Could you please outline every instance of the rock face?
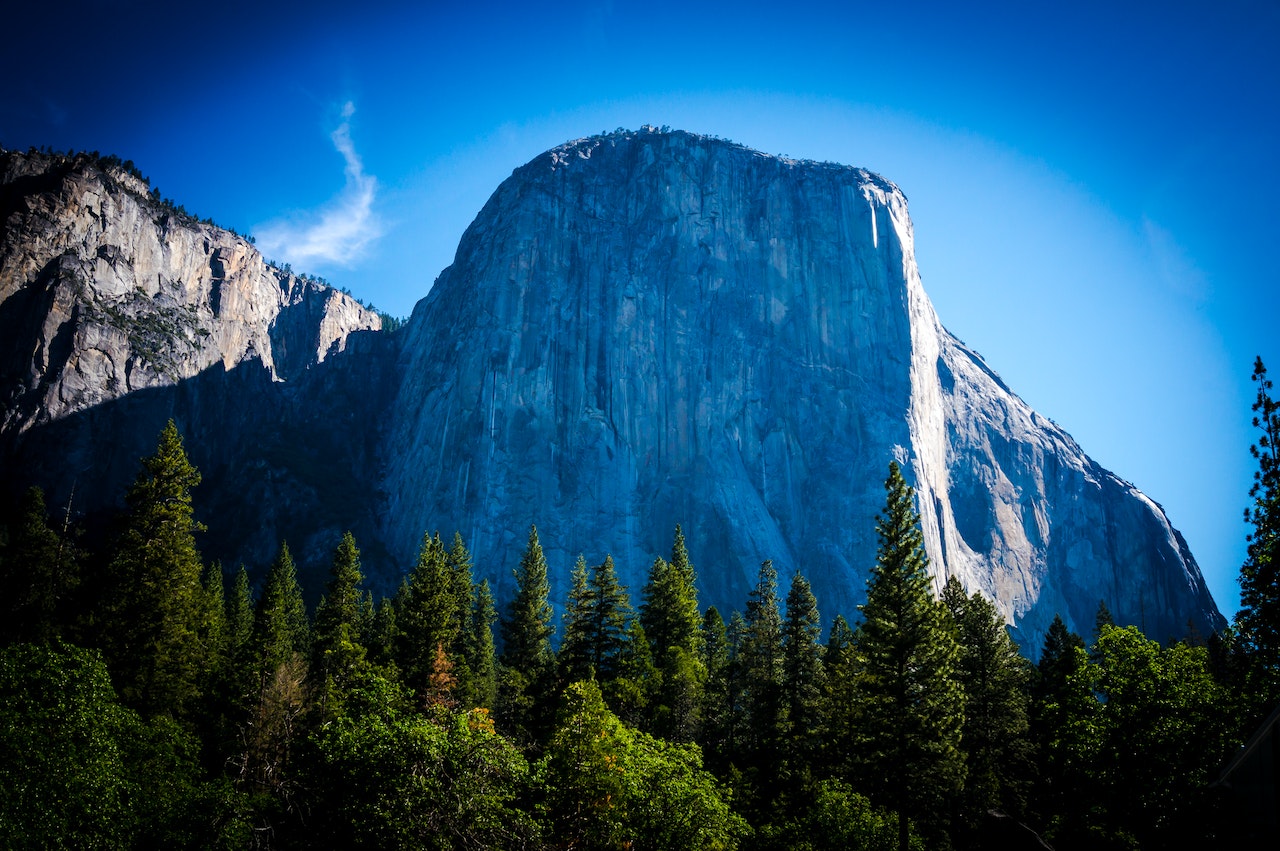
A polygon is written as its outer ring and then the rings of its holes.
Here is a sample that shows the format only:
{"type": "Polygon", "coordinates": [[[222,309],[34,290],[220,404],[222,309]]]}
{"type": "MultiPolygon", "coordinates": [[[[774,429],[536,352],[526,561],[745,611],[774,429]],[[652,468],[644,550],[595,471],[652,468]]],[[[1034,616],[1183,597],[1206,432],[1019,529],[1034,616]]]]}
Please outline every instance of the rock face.
{"type": "Polygon", "coordinates": [[[315,577],[323,574],[331,544],[345,527],[355,529],[369,571],[388,589],[411,564],[423,530],[460,531],[502,600],[532,523],[539,527],[558,595],[579,551],[595,562],[610,553],[634,594],[680,522],[702,582],[702,601],[726,612],[743,606],[761,559],[772,558],[783,576],[800,569],[811,580],[825,616],[855,617],[876,552],[875,524],[889,460],[897,458],[918,491],[925,538],[939,587],[949,574],[993,598],[1032,651],[1056,612],[1087,633],[1099,601],[1159,639],[1184,633],[1188,619],[1206,633],[1223,623],[1188,549],[1157,504],[1092,462],[1066,433],[1025,406],[983,361],[942,327],[920,284],[905,197],[892,183],[861,169],[770,157],[724,141],[646,129],[573,142],[537,157],[501,185],[463,237],[456,259],[396,335],[376,334],[377,319],[344,295],[269,267],[246,241],[165,207],[127,169],[93,160],[3,154],[0,224],[0,460],[7,480],[38,481],[65,499],[76,483],[122,491],[168,415],[177,417],[206,482],[200,495],[207,521],[229,545],[220,557],[262,569],[285,536],[315,577]]]}
{"type": "MultiPolygon", "coordinates": [[[[64,500],[80,484],[80,508],[93,512],[107,496],[118,498],[136,472],[138,459],[149,452],[167,416],[177,418],[193,456],[217,489],[244,487],[299,510],[315,509],[304,488],[271,487],[268,495],[256,481],[269,473],[279,479],[296,479],[296,464],[265,461],[289,440],[279,433],[313,414],[299,415],[299,388],[316,384],[321,365],[362,332],[377,332],[381,319],[344,293],[269,265],[247,240],[190,216],[154,196],[134,170],[111,158],[7,152],[0,154],[0,356],[0,459],[10,483],[36,481],[64,500]]],[[[266,505],[240,508],[244,522],[297,528],[266,505]]],[[[230,493],[213,493],[214,501],[236,502],[230,493]]],[[[332,439],[308,436],[323,445],[332,439]]],[[[289,447],[295,456],[306,448],[289,447]]]]}
{"type": "Polygon", "coordinates": [[[537,524],[560,590],[578,551],[597,561],[611,551],[625,581],[638,591],[653,555],[667,552],[674,524],[682,523],[703,583],[703,600],[728,611],[742,606],[761,559],[772,557],[782,576],[799,569],[811,580],[824,613],[855,617],[876,552],[875,524],[890,458],[899,459],[918,490],[925,536],[939,586],[950,574],[995,598],[1026,646],[1036,644],[1057,611],[1087,633],[1101,598],[1120,619],[1160,637],[1183,634],[1189,617],[1204,631],[1222,623],[1193,558],[1157,504],[1089,460],[1069,436],[1018,400],[980,358],[943,329],[920,284],[905,197],[896,186],[862,169],[769,157],[740,146],[681,133],[642,131],[583,140],[549,151],[518,170],[499,188],[463,237],[456,259],[415,312],[404,339],[388,454],[386,537],[405,559],[422,528],[460,529],[491,576],[508,587],[530,523],[537,524]]]}

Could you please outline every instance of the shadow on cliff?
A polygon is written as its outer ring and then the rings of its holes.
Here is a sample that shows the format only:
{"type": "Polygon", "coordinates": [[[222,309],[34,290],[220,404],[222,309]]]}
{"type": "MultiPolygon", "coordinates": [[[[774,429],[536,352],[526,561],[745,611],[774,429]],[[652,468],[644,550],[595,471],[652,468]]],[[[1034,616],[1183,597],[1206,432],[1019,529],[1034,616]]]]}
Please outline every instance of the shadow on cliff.
{"type": "Polygon", "coordinates": [[[172,386],[143,389],[5,439],[0,447],[0,494],[10,504],[32,484],[44,488],[51,513],[68,506],[86,531],[89,545],[102,544],[144,457],[153,453],[160,430],[171,417],[183,435],[186,451],[204,479],[192,494],[197,517],[210,530],[196,539],[206,561],[220,560],[228,571],[244,563],[255,580],[260,580],[283,539],[290,543],[307,600],[313,604],[323,590],[333,550],[344,530],[351,530],[361,546],[365,572],[374,590],[392,589],[404,566],[396,567],[376,536],[376,519],[382,504],[378,432],[390,399],[388,335],[370,331],[351,334],[346,348],[284,382],[273,381],[268,369],[255,360],[225,371],[219,364],[172,386]],[[105,444],[99,436],[111,435],[115,440],[105,444]]]}

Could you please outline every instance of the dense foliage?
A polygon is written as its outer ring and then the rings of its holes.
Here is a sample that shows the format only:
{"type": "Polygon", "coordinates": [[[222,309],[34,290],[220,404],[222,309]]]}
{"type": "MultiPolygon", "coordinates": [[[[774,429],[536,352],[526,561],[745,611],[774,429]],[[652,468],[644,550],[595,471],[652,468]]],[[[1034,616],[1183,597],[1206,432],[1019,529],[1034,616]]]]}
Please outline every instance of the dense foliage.
{"type": "Polygon", "coordinates": [[[52,513],[33,489],[0,534],[0,846],[113,849],[122,847],[536,849],[828,849],[1033,847],[1090,848],[1233,847],[1231,802],[1212,781],[1277,695],[1276,492],[1277,407],[1258,363],[1259,475],[1248,517],[1254,526],[1242,579],[1246,609],[1226,635],[1162,646],[1101,612],[1092,645],[1055,620],[1036,665],[1020,655],[995,604],[951,578],[940,588],[925,555],[914,493],[897,463],[889,466],[877,559],[857,618],[835,615],[824,635],[820,606],[803,574],[782,577],[765,560],[741,612],[702,611],[682,528],[676,527],[670,559],[656,557],[635,605],[608,555],[595,564],[579,556],[565,610],[556,618],[542,543],[532,528],[511,601],[499,615],[461,537],[427,534],[396,595],[377,601],[364,589],[358,544],[349,533],[336,543],[323,599],[309,616],[292,554],[284,541],[255,595],[248,573],[202,562],[192,492],[200,482],[172,421],[141,468],[109,543],[84,548],[67,511],[52,513]]]}

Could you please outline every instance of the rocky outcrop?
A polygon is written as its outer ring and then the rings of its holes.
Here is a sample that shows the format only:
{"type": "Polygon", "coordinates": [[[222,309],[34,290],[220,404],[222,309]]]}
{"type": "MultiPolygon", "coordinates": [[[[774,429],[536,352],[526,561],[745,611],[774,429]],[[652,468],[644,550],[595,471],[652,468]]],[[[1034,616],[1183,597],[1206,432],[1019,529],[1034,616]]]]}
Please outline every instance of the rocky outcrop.
{"type": "Polygon", "coordinates": [[[406,557],[423,528],[461,529],[493,580],[507,585],[530,523],[537,523],[560,589],[578,551],[596,560],[611,551],[625,580],[637,590],[654,555],[667,551],[673,525],[682,522],[703,582],[704,603],[740,608],[762,558],[810,577],[824,611],[855,616],[876,551],[875,522],[889,459],[902,461],[918,489],[927,544],[939,584],[950,574],[995,598],[1026,644],[1035,644],[1057,611],[1087,632],[1100,598],[1120,617],[1162,637],[1183,633],[1189,618],[1205,631],[1222,623],[1193,559],[1156,504],[1088,459],[1067,434],[1026,407],[980,359],[943,329],[920,284],[905,196],[894,185],[862,169],[766,156],[736,145],[682,133],[645,131],[581,140],[550,151],[519,169],[499,188],[463,237],[456,260],[417,309],[406,333],[389,444],[387,539],[406,557]]]}
{"type": "Polygon", "coordinates": [[[895,185],[863,169],[767,156],[724,141],[648,129],[576,141],[536,157],[501,185],[464,235],[455,260],[395,336],[377,333],[378,319],[340,292],[269,266],[249,242],[156,199],[132,170],[112,160],[0,154],[0,478],[11,488],[30,480],[50,488],[52,501],[118,498],[167,417],[176,417],[205,480],[197,502],[213,530],[205,555],[264,569],[281,537],[289,540],[313,594],[318,593],[333,543],[344,528],[356,531],[374,585],[390,591],[410,564],[423,531],[461,532],[502,600],[532,524],[538,524],[558,595],[579,552],[596,561],[609,552],[634,593],[680,522],[702,582],[702,601],[728,611],[742,606],[762,558],[810,578],[824,613],[855,617],[875,555],[888,461],[897,458],[917,489],[926,543],[938,586],[951,574],[993,598],[1031,651],[1056,613],[1087,634],[1099,601],[1157,638],[1183,634],[1189,621],[1206,634],[1223,623],[1190,552],[1157,504],[1089,459],[1065,432],[1026,406],[976,354],[944,329],[921,287],[906,199],[895,185]]]}
{"type": "MultiPolygon", "coordinates": [[[[380,318],[344,293],[269,264],[247,239],[192,217],[154,194],[131,166],[110,158],[0,152],[0,399],[0,460],[9,488],[31,481],[44,485],[55,499],[71,499],[78,485],[80,507],[90,513],[119,497],[168,416],[180,421],[195,459],[215,486],[208,501],[244,515],[237,527],[272,532],[286,529],[308,540],[315,532],[288,519],[286,512],[318,511],[318,497],[296,476],[301,467],[341,469],[359,435],[344,436],[335,455],[327,432],[289,434],[292,425],[313,417],[307,389],[317,384],[322,365],[357,336],[380,329],[380,318]],[[216,488],[261,494],[263,504],[249,509],[240,498],[216,488]],[[333,461],[307,459],[321,446],[333,461]]],[[[274,543],[247,547],[268,554],[274,543]]]]}
{"type": "Polygon", "coordinates": [[[270,266],[247,240],[191,217],[151,195],[145,182],[123,165],[82,154],[73,158],[11,152],[0,157],[2,230],[0,234],[0,314],[6,334],[3,432],[17,431],[148,388],[171,386],[219,365],[226,372],[245,362],[259,362],[277,379],[284,379],[342,348],[351,332],[380,328],[378,316],[332,288],[270,266]]]}

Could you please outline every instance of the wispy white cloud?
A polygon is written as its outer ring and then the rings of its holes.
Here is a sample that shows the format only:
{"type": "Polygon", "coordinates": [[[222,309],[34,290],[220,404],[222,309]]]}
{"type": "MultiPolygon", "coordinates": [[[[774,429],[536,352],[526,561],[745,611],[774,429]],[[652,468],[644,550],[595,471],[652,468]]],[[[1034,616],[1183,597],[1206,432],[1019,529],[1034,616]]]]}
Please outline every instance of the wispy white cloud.
{"type": "Polygon", "coordinates": [[[321,263],[348,264],[359,257],[373,240],[382,234],[381,224],[373,209],[379,185],[375,177],[364,172],[363,164],[351,138],[350,119],[355,111],[354,103],[348,101],[341,111],[342,122],[331,134],[332,143],[345,160],[345,184],[342,191],[319,209],[269,222],[255,230],[255,238],[260,249],[268,256],[296,264],[321,263]]]}

